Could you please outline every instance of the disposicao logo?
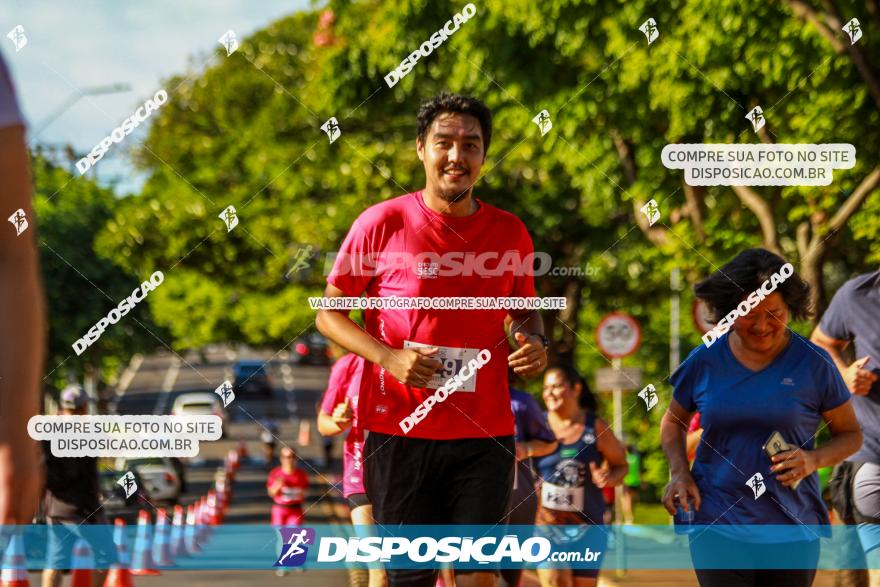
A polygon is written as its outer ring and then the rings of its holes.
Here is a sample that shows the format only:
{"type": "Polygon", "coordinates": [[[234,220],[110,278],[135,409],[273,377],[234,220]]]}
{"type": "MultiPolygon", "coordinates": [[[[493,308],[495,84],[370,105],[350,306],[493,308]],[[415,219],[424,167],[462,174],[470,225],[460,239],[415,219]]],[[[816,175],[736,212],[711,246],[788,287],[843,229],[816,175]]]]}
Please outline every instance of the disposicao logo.
{"type": "Polygon", "coordinates": [[[280,567],[297,567],[301,566],[305,563],[308,553],[308,546],[313,545],[315,540],[315,530],[312,528],[303,528],[293,527],[291,528],[278,528],[283,542],[282,548],[279,557],[273,566],[280,567]]]}

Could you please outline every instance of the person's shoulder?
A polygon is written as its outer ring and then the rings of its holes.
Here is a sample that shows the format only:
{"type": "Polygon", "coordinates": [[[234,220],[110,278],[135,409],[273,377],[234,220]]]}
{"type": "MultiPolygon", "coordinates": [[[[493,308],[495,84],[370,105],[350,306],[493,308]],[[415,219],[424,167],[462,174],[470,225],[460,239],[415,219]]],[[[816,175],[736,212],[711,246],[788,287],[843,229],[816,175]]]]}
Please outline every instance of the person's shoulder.
{"type": "Polygon", "coordinates": [[[847,281],[841,286],[840,291],[845,291],[851,294],[857,294],[863,292],[871,291],[880,284],[880,270],[859,275],[847,281]]]}
{"type": "Polygon", "coordinates": [[[528,234],[528,230],[524,222],[517,216],[511,212],[504,210],[493,205],[480,200],[481,205],[486,207],[485,217],[494,224],[500,224],[518,232],[528,234]]]}
{"type": "Polygon", "coordinates": [[[812,359],[819,359],[813,363],[821,369],[831,368],[837,370],[833,361],[830,355],[825,349],[814,343],[807,338],[796,333],[792,332],[791,336],[792,338],[791,343],[795,351],[798,355],[812,359]]]}
{"type": "Polygon", "coordinates": [[[361,230],[368,231],[373,228],[384,225],[397,219],[402,222],[408,209],[412,206],[417,205],[413,200],[415,193],[409,193],[377,203],[369,207],[358,216],[355,223],[361,230]]]}

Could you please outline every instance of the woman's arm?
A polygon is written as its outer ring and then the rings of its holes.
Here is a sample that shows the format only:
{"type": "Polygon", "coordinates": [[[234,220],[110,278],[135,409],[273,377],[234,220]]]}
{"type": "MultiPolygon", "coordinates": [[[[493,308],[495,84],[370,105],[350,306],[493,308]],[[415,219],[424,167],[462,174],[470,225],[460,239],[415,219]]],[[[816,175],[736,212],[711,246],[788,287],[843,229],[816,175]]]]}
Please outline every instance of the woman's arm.
{"type": "Polygon", "coordinates": [[[323,436],[336,436],[341,434],[348,429],[348,426],[344,427],[340,426],[337,422],[331,415],[326,413],[321,409],[318,414],[317,425],[319,433],[323,436]]]}
{"type": "Polygon", "coordinates": [[[700,506],[700,496],[699,491],[690,473],[686,450],[686,432],[693,413],[686,410],[675,400],[671,399],[670,404],[661,421],[661,444],[670,466],[670,473],[671,479],[664,492],[663,503],[670,514],[675,515],[675,500],[686,512],[688,508],[687,503],[689,496],[694,500],[694,508],[698,510],[700,506]]]}
{"type": "Polygon", "coordinates": [[[798,448],[777,454],[771,459],[775,464],[770,470],[777,472],[786,471],[777,475],[777,481],[788,486],[810,475],[819,468],[837,464],[855,452],[861,447],[863,436],[849,399],[847,402],[836,408],[822,413],[823,418],[827,424],[833,438],[825,445],[813,450],[805,450],[798,448]]]}
{"type": "Polygon", "coordinates": [[[558,445],[557,441],[548,442],[536,439],[516,443],[516,456],[517,460],[522,460],[530,458],[536,458],[548,455],[554,452],[558,445]]]}
{"type": "Polygon", "coordinates": [[[625,448],[607,424],[603,420],[596,418],[596,438],[597,448],[608,466],[598,469],[591,466],[594,484],[598,487],[615,486],[621,483],[629,469],[626,457],[625,448]]]}

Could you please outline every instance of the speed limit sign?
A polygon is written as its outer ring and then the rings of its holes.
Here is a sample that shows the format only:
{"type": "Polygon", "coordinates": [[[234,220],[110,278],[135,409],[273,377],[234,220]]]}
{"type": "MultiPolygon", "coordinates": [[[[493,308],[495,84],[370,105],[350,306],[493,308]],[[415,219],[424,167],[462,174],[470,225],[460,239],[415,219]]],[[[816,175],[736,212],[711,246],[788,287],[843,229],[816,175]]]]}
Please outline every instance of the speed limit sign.
{"type": "Polygon", "coordinates": [[[596,334],[597,342],[600,349],[606,356],[613,358],[620,358],[631,355],[638,349],[641,339],[640,325],[631,316],[615,312],[605,316],[600,322],[596,334]]]}

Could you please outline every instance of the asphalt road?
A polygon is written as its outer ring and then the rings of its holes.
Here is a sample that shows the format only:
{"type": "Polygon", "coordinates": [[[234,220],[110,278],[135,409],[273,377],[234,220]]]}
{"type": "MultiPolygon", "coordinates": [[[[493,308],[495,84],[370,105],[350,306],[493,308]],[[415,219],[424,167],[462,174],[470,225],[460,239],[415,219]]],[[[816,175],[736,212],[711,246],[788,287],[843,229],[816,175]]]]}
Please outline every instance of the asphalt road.
{"type": "MultiPolygon", "coordinates": [[[[341,441],[337,440],[334,447],[335,460],[326,468],[321,461],[321,441],[315,429],[316,406],[326,386],[329,371],[327,367],[293,365],[287,355],[217,347],[207,349],[202,358],[197,352],[176,356],[170,352],[142,358],[135,356],[121,380],[117,396],[111,407],[119,415],[168,414],[176,397],[187,392],[211,392],[225,380],[232,381],[232,366],[238,359],[261,359],[267,361],[273,385],[272,397],[238,394],[228,409],[228,436],[216,442],[201,442],[199,458],[185,463],[188,488],[179,501],[184,506],[194,503],[212,487],[214,474],[228,451],[243,440],[250,457],[243,461],[234,484],[234,497],[223,524],[269,524],[271,501],[264,490],[268,467],[262,459],[259,420],[266,416],[273,416],[280,425],[279,440],[295,449],[301,458],[301,466],[309,475],[311,484],[304,507],[306,523],[315,524],[345,523],[349,512],[335,486],[341,477],[341,441]],[[299,445],[300,420],[310,421],[310,436],[307,445],[299,445]]],[[[348,586],[348,574],[345,570],[296,572],[282,578],[269,571],[164,571],[158,576],[134,577],[135,585],[200,586],[266,584],[348,586]]],[[[129,524],[136,519],[137,511],[121,512],[129,524]]],[[[31,585],[39,584],[39,576],[32,572],[31,585]]],[[[160,503],[150,503],[151,508],[165,507],[160,503]]],[[[119,512],[108,512],[112,519],[119,512]]]]}

